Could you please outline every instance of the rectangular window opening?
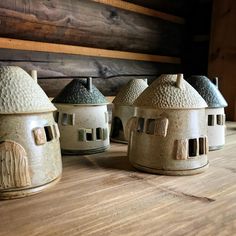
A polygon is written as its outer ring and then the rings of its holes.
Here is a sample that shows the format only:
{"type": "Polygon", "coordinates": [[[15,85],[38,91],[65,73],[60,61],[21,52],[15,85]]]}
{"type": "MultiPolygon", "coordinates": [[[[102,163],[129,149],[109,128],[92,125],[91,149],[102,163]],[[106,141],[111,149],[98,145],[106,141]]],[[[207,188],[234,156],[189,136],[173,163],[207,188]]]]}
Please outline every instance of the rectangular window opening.
{"type": "Polygon", "coordinates": [[[62,116],[62,120],[61,121],[62,125],[74,125],[74,114],[69,114],[63,113],[62,116]]]}
{"type": "Polygon", "coordinates": [[[45,126],[44,128],[46,136],[47,143],[48,142],[50,141],[53,140],[53,131],[51,126],[45,126]]]}
{"type": "Polygon", "coordinates": [[[206,139],[202,137],[203,138],[199,138],[199,155],[203,155],[206,154],[206,139]]]}
{"type": "Polygon", "coordinates": [[[88,141],[92,141],[93,140],[92,129],[86,129],[86,140],[88,141]]]}
{"type": "Polygon", "coordinates": [[[197,139],[189,139],[189,150],[188,148],[189,152],[189,157],[192,157],[197,156],[197,139]]]}
{"type": "Polygon", "coordinates": [[[217,116],[217,125],[224,125],[224,115],[220,114],[218,115],[217,116]]]}
{"type": "Polygon", "coordinates": [[[214,126],[215,124],[215,116],[213,115],[208,115],[208,126],[214,126]]]}
{"type": "Polygon", "coordinates": [[[137,131],[139,132],[143,132],[144,130],[144,120],[145,122],[144,118],[139,118],[138,120],[138,124],[137,131]]]}
{"type": "Polygon", "coordinates": [[[155,128],[155,119],[148,119],[147,122],[147,128],[146,133],[149,134],[154,134],[155,128]]]}
{"type": "Polygon", "coordinates": [[[57,112],[52,113],[54,114],[54,119],[56,123],[58,123],[59,117],[59,112],[55,111],[57,112]]]}
{"type": "Polygon", "coordinates": [[[102,128],[96,128],[96,140],[102,140],[102,128]]]}

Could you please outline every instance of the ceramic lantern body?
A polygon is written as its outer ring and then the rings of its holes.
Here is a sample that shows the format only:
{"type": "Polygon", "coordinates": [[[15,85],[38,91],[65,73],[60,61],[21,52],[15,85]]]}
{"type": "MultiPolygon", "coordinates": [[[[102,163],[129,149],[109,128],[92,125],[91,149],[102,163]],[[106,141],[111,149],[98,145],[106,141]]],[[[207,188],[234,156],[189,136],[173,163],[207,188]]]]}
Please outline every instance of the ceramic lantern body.
{"type": "Polygon", "coordinates": [[[18,198],[37,193],[47,188],[57,182],[60,178],[62,172],[61,153],[60,154],[59,136],[60,136],[58,127],[54,120],[53,113],[55,108],[50,102],[46,95],[27,73],[18,67],[0,67],[0,87],[2,96],[0,103],[3,105],[0,109],[0,160],[0,198],[5,199],[18,198]],[[3,95],[8,93],[8,88],[12,92],[7,96],[3,95]]]}
{"type": "Polygon", "coordinates": [[[61,136],[61,145],[62,153],[67,154],[80,154],[78,155],[92,154],[105,151],[110,146],[108,120],[107,102],[103,95],[97,90],[97,88],[91,85],[91,80],[88,79],[87,82],[80,80],[74,80],[64,88],[61,92],[53,101],[58,110],[55,114],[55,119],[58,123],[61,136]]]}
{"type": "Polygon", "coordinates": [[[66,154],[91,154],[105,151],[109,146],[109,141],[108,114],[106,105],[96,106],[84,106],[82,105],[74,106],[63,104],[55,104],[58,110],[58,114],[56,114],[61,135],[61,140],[60,138],[62,152],[66,154]]]}
{"type": "Polygon", "coordinates": [[[196,89],[206,102],[208,106],[207,110],[206,108],[207,124],[208,124],[207,129],[209,145],[209,149],[210,151],[219,149],[223,148],[223,147],[225,143],[225,114],[224,109],[227,105],[227,103],[218,89],[218,81],[216,81],[216,84],[213,84],[207,77],[203,76],[192,76],[186,80],[196,89]]]}
{"type": "Polygon", "coordinates": [[[113,101],[112,117],[111,134],[111,140],[115,142],[126,143],[128,143],[128,137],[125,137],[125,129],[128,121],[134,114],[134,110],[133,103],[137,98],[148,86],[146,80],[140,79],[134,79],[132,80],[131,80],[122,88],[113,101]]]}
{"type": "Polygon", "coordinates": [[[128,154],[131,164],[137,168],[148,172],[161,174],[174,175],[187,175],[199,173],[205,170],[208,166],[208,161],[207,157],[208,147],[205,110],[206,103],[196,91],[183,79],[181,75],[163,75],[151,84],[149,88],[143,92],[135,102],[135,116],[130,120],[128,125],[130,138],[129,143],[128,154]]]}

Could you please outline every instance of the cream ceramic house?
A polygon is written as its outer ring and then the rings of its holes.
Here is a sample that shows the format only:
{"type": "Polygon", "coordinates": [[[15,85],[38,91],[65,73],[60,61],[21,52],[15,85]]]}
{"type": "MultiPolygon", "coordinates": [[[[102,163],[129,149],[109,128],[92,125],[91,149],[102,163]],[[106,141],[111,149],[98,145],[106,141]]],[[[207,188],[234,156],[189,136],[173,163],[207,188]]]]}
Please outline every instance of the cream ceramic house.
{"type": "Polygon", "coordinates": [[[223,147],[225,143],[225,116],[224,107],[226,107],[227,103],[224,98],[220,92],[218,88],[218,82],[214,84],[205,76],[191,76],[187,81],[193,86],[204,99],[206,102],[208,106],[206,110],[207,122],[208,124],[207,129],[209,145],[209,149],[210,151],[219,149],[223,148],[223,147]]]}
{"type": "Polygon", "coordinates": [[[92,85],[92,79],[88,77],[87,81],[75,79],[70,82],[54,99],[53,102],[59,111],[55,113],[55,119],[58,123],[61,136],[60,140],[62,152],[65,154],[91,154],[105,151],[110,146],[108,122],[107,101],[98,89],[92,85]]]}
{"type": "Polygon", "coordinates": [[[57,125],[54,120],[53,113],[56,109],[38,84],[21,68],[12,66],[0,67],[0,159],[0,199],[18,198],[37,193],[47,188],[57,182],[60,178],[62,171],[62,166],[59,139],[60,134],[57,125]]]}
{"type": "Polygon", "coordinates": [[[128,154],[130,162],[137,168],[148,172],[161,174],[174,175],[184,175],[195,174],[203,171],[208,165],[207,150],[208,152],[207,131],[205,113],[206,103],[196,90],[183,79],[183,74],[177,75],[162,75],[147,88],[138,98],[134,103],[135,109],[135,115],[128,123],[128,134],[130,137],[128,149],[128,154]]]}
{"type": "Polygon", "coordinates": [[[127,124],[127,122],[134,114],[134,110],[133,103],[137,98],[148,86],[146,80],[140,79],[132,79],[121,89],[113,101],[112,117],[111,134],[111,140],[115,142],[127,143],[127,139],[126,139],[124,134],[125,132],[124,130],[127,124]]]}

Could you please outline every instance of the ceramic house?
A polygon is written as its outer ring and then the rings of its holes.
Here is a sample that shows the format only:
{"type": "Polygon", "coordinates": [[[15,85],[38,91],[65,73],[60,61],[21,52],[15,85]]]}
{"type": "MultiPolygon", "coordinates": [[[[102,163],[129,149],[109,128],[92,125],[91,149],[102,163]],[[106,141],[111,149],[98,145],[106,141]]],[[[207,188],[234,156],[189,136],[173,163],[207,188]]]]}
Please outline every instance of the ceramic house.
{"type": "Polygon", "coordinates": [[[101,93],[92,83],[92,79],[88,77],[87,81],[75,79],[70,82],[53,100],[53,102],[59,111],[55,114],[55,118],[58,123],[61,135],[61,139],[60,137],[62,152],[65,154],[91,154],[105,151],[110,146],[108,123],[107,100],[101,93]]]}
{"type": "Polygon", "coordinates": [[[54,120],[53,113],[56,109],[38,84],[33,80],[31,76],[22,69],[18,67],[10,66],[0,67],[0,159],[0,199],[18,198],[37,193],[47,188],[57,182],[60,178],[62,171],[61,154],[59,140],[59,132],[58,127],[54,120]]]}
{"type": "Polygon", "coordinates": [[[124,135],[125,131],[124,131],[128,120],[134,115],[134,110],[133,103],[137,98],[148,86],[146,80],[140,79],[132,79],[121,89],[113,101],[112,117],[111,134],[111,140],[116,142],[127,143],[127,140],[124,135]]]}
{"type": "Polygon", "coordinates": [[[206,110],[207,122],[208,125],[207,128],[209,146],[209,150],[215,150],[223,148],[223,147],[225,143],[225,113],[223,108],[227,106],[227,103],[224,98],[220,92],[218,88],[218,82],[217,80],[216,84],[212,83],[206,76],[191,76],[191,77],[186,80],[198,91],[198,92],[204,99],[206,102],[208,106],[206,110]]]}
{"type": "Polygon", "coordinates": [[[148,172],[171,175],[184,175],[195,174],[203,171],[208,165],[207,153],[208,149],[207,134],[205,112],[206,103],[196,90],[183,79],[183,74],[177,75],[162,75],[147,88],[137,99],[134,103],[135,109],[135,115],[128,123],[130,139],[128,149],[128,154],[130,162],[137,168],[148,172]]]}

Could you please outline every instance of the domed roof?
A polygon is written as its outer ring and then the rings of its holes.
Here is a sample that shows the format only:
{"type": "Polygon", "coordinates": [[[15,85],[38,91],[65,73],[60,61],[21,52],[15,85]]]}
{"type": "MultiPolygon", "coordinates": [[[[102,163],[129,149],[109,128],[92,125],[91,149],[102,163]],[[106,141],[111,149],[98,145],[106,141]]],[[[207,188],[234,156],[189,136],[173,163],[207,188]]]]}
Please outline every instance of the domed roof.
{"type": "Polygon", "coordinates": [[[57,110],[50,101],[46,94],[41,88],[33,79],[29,74],[19,67],[15,66],[1,66],[0,69],[0,114],[32,113],[36,113],[52,111],[57,110]]]}
{"type": "Polygon", "coordinates": [[[162,75],[156,80],[138,97],[134,103],[135,106],[142,106],[154,108],[165,109],[185,109],[204,108],[208,106],[205,101],[191,85],[183,79],[183,75],[181,74],[176,75],[166,74],[167,75],[162,75]]]}
{"type": "Polygon", "coordinates": [[[187,79],[187,80],[198,92],[201,95],[208,105],[209,108],[216,108],[225,107],[228,105],[224,98],[215,84],[214,84],[205,76],[199,76],[195,75],[197,76],[192,76],[187,79]]]}
{"type": "Polygon", "coordinates": [[[132,79],[121,89],[113,101],[114,104],[121,105],[132,105],[137,98],[148,86],[146,82],[142,79],[132,79]]]}
{"type": "Polygon", "coordinates": [[[52,102],[55,103],[61,103],[79,105],[97,105],[106,104],[108,103],[106,99],[100,91],[93,85],[92,86],[91,80],[83,81],[85,80],[74,79],[54,98],[52,102]]]}

